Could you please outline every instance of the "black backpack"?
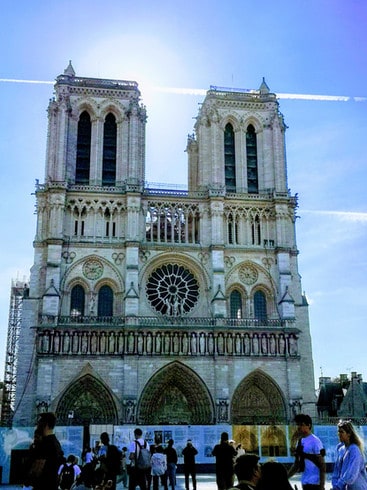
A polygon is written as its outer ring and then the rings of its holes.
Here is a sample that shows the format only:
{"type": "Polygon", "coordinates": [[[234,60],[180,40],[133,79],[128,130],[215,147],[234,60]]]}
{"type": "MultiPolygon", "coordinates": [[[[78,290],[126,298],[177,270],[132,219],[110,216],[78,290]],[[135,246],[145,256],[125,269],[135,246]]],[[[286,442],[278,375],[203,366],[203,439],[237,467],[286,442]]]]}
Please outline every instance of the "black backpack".
{"type": "Polygon", "coordinates": [[[150,468],[151,468],[151,454],[147,447],[146,441],[144,441],[144,445],[142,446],[136,439],[136,453],[137,451],[137,447],[138,445],[140,449],[139,454],[136,461],[136,468],[139,469],[146,470],[150,468]]]}
{"type": "Polygon", "coordinates": [[[109,445],[107,450],[106,465],[109,471],[115,474],[121,474],[122,472],[122,452],[114,445],[109,445]]]}
{"type": "Polygon", "coordinates": [[[60,474],[60,488],[63,490],[70,490],[71,486],[73,485],[75,477],[74,466],[73,464],[67,465],[69,464],[64,464],[60,474]]]}

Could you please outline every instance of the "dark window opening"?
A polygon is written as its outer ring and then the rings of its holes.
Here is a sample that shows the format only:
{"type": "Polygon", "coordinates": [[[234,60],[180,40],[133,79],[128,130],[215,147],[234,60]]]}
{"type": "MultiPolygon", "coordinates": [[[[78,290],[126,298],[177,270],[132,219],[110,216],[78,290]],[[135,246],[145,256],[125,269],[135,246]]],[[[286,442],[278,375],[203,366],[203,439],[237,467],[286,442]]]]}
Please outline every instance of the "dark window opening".
{"type": "Polygon", "coordinates": [[[252,240],[252,244],[255,245],[260,245],[261,243],[261,228],[260,219],[258,215],[256,215],[253,221],[251,226],[252,240]]]}
{"type": "Polygon", "coordinates": [[[109,112],[105,120],[104,126],[103,149],[102,179],[102,186],[114,186],[116,182],[116,165],[117,143],[117,128],[115,116],[109,112]]]}
{"type": "Polygon", "coordinates": [[[71,292],[70,311],[70,315],[74,317],[84,316],[85,300],[85,293],[84,289],[81,285],[77,285],[72,288],[71,292]]]}
{"type": "Polygon", "coordinates": [[[80,116],[78,125],[77,148],[75,182],[77,184],[89,184],[90,164],[91,140],[91,122],[89,114],[85,110],[80,116]]]}
{"type": "Polygon", "coordinates": [[[242,318],[242,297],[241,293],[237,290],[235,290],[231,292],[230,297],[230,317],[239,319],[242,318]]]}
{"type": "Polygon", "coordinates": [[[258,193],[258,172],[257,149],[257,139],[255,130],[253,126],[249,125],[247,129],[246,138],[246,144],[247,166],[247,173],[248,193],[258,193]]]}
{"type": "Polygon", "coordinates": [[[226,190],[232,192],[236,190],[236,179],[235,156],[235,138],[233,129],[232,124],[228,123],[225,128],[224,135],[224,154],[225,176],[225,180],[226,190]]]}
{"type": "Polygon", "coordinates": [[[265,294],[261,291],[256,291],[254,295],[254,312],[255,318],[261,321],[266,321],[267,317],[267,307],[266,298],[265,294]]]}
{"type": "Polygon", "coordinates": [[[109,316],[107,317],[113,316],[113,292],[112,290],[109,286],[105,285],[100,288],[98,295],[98,317],[104,317],[109,316]]]}

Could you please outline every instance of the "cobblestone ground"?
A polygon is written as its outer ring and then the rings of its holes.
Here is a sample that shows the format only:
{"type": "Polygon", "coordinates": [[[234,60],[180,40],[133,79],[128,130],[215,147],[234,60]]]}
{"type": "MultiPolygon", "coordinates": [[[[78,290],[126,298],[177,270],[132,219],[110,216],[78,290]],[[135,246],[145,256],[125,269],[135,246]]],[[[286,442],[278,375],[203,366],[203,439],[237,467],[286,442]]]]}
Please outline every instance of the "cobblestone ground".
{"type": "MultiPolygon", "coordinates": [[[[217,490],[214,474],[197,474],[197,490],[217,490]]],[[[294,488],[297,487],[297,490],[302,490],[302,486],[300,482],[300,477],[295,476],[291,478],[291,483],[294,488]]],[[[177,490],[185,490],[184,481],[184,476],[180,474],[177,477],[177,490]]],[[[8,485],[0,485],[0,489],[2,490],[6,489],[11,490],[20,490],[22,487],[18,485],[8,485]]],[[[327,481],[325,486],[325,490],[330,490],[331,488],[330,475],[327,476],[327,481]]],[[[122,484],[117,484],[117,490],[124,490],[122,484]]],[[[192,488],[189,489],[192,490],[192,488]]]]}

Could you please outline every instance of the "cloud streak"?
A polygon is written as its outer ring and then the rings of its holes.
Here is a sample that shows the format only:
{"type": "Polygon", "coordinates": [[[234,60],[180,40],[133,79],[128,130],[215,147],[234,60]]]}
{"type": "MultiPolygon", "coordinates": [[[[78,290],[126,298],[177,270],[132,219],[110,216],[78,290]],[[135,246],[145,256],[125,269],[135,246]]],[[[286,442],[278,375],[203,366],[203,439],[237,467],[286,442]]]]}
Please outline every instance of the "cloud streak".
{"type": "Polygon", "coordinates": [[[338,218],[344,221],[361,222],[367,222],[367,212],[360,212],[338,211],[315,210],[304,209],[300,211],[300,215],[304,213],[311,214],[323,215],[338,218]]]}
{"type": "Polygon", "coordinates": [[[48,81],[33,80],[15,79],[8,79],[0,78],[0,82],[11,83],[16,83],[35,84],[48,84],[52,85],[56,82],[48,81]]]}
{"type": "MultiPolygon", "coordinates": [[[[276,96],[280,99],[307,100],[322,101],[345,102],[351,101],[358,102],[367,102],[367,97],[353,96],[322,95],[312,94],[277,93],[276,96]]],[[[171,87],[162,87],[157,86],[153,87],[150,87],[150,89],[157,92],[181,95],[205,96],[207,92],[207,89],[171,87]]],[[[56,82],[52,81],[32,80],[0,78],[0,82],[7,83],[43,84],[53,85],[56,82]]],[[[228,87],[228,89],[234,92],[241,91],[248,93],[257,92],[251,90],[235,89],[228,87]]],[[[227,89],[223,87],[220,89],[224,90],[227,89]]]]}

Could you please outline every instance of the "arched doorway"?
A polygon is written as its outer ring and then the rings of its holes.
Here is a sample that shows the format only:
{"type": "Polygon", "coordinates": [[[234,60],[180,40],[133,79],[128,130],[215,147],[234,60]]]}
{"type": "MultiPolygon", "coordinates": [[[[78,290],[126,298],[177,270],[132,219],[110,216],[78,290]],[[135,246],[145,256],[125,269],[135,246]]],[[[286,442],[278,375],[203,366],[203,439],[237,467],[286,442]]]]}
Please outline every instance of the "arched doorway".
{"type": "Polygon", "coordinates": [[[285,402],[283,395],[279,387],[270,376],[259,370],[256,370],[245,378],[236,389],[232,398],[231,415],[232,424],[239,425],[275,424],[286,423],[287,419],[287,414],[285,402]]]}
{"type": "Polygon", "coordinates": [[[69,386],[61,397],[57,405],[56,412],[59,425],[80,425],[87,426],[90,424],[118,424],[118,415],[115,402],[111,393],[105,384],[91,374],[88,373],[83,375],[69,386]]]}
{"type": "Polygon", "coordinates": [[[142,424],[171,424],[202,425],[214,423],[214,409],[212,400],[208,391],[205,385],[199,376],[192,370],[186,366],[178,362],[174,362],[169,364],[156,373],[149,381],[142,394],[138,409],[138,421],[142,424]]]}

